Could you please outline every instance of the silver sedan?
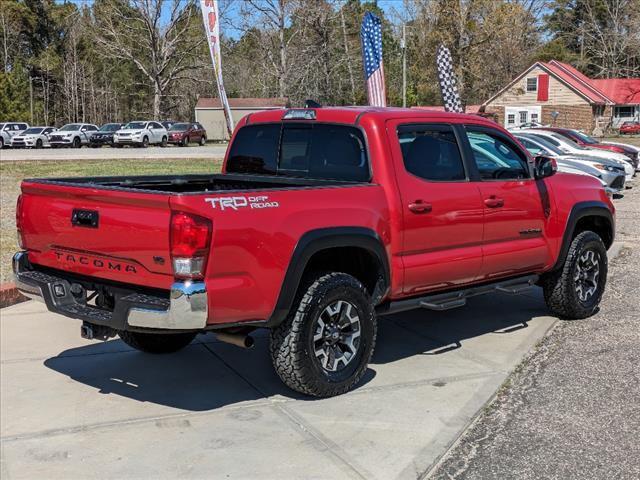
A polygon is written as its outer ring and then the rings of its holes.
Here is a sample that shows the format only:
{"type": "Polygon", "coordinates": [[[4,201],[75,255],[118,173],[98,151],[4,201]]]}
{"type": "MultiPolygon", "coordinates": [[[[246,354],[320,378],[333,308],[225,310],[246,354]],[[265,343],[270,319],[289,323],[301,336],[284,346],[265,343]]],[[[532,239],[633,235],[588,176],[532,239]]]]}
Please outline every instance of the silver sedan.
{"type": "Polygon", "coordinates": [[[41,148],[50,146],[49,139],[49,135],[57,130],[55,127],[30,127],[19,134],[12,137],[11,148],[41,148]]]}

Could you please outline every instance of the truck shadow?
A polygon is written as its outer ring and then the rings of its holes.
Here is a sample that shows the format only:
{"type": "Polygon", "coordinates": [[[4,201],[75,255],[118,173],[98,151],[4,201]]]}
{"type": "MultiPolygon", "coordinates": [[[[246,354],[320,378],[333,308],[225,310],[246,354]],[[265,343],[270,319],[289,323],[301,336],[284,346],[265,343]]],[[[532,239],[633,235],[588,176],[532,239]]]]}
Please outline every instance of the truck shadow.
{"type": "MultiPolygon", "coordinates": [[[[260,330],[256,335],[256,346],[250,351],[216,341],[214,334],[201,335],[189,346],[178,353],[167,355],[153,355],[134,351],[118,339],[69,349],[44,361],[45,366],[76,381],[96,389],[100,394],[115,395],[141,402],[147,402],[188,411],[206,411],[241,402],[262,401],[275,396],[304,400],[312,399],[293,392],[283,385],[272,368],[268,352],[268,334],[260,330]]],[[[534,290],[532,296],[497,294],[471,299],[466,307],[446,312],[413,311],[380,318],[376,352],[367,372],[357,388],[362,388],[376,377],[376,367],[399,362],[417,355],[428,355],[451,358],[456,350],[463,348],[466,340],[485,335],[503,335],[507,337],[517,331],[528,327],[530,320],[548,313],[538,291],[534,290]]],[[[433,369],[425,367],[424,377],[434,376],[433,369]]],[[[403,371],[400,363],[394,372],[403,371]]]]}

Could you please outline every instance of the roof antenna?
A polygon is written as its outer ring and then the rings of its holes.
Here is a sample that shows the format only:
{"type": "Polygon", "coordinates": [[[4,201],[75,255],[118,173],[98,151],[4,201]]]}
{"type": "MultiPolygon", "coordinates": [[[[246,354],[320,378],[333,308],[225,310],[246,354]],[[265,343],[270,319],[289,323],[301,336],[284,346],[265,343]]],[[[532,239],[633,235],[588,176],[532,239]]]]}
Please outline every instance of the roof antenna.
{"type": "Polygon", "coordinates": [[[304,107],[307,108],[322,108],[322,105],[314,100],[310,99],[306,99],[308,100],[305,100],[305,103],[304,107]]]}

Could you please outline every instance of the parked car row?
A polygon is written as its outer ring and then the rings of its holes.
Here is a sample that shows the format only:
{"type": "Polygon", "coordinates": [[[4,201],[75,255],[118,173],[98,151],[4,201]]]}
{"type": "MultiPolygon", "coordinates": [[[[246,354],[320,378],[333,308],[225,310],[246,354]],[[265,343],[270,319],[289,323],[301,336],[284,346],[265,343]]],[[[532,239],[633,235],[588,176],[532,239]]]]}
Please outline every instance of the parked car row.
{"type": "Polygon", "coordinates": [[[541,155],[553,157],[557,162],[559,170],[564,172],[594,176],[600,180],[604,188],[611,194],[619,193],[630,186],[629,182],[637,175],[640,152],[640,148],[621,143],[609,142],[601,142],[579,131],[575,130],[551,127],[535,127],[537,128],[521,129],[512,133],[532,155],[541,155]]]}
{"type": "Polygon", "coordinates": [[[49,126],[30,127],[26,122],[12,122],[0,123],[0,148],[8,147],[17,148],[42,148],[46,147],[57,148],[67,147],[78,148],[85,146],[96,148],[106,145],[118,148],[126,145],[146,148],[150,145],[159,145],[163,147],[169,144],[187,146],[191,143],[205,144],[207,140],[207,132],[199,122],[147,121],[133,121],[125,124],[119,123],[108,123],[100,127],[87,123],[69,123],[59,129],[49,126]]]}

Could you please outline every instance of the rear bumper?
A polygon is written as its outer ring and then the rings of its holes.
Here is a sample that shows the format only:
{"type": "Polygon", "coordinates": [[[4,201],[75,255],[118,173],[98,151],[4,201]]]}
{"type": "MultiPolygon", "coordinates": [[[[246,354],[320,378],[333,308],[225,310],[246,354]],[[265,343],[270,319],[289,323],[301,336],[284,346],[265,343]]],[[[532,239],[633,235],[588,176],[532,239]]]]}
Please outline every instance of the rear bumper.
{"type": "Polygon", "coordinates": [[[203,330],[207,324],[207,293],[203,282],[175,282],[169,292],[142,291],[132,288],[96,283],[92,280],[82,280],[56,272],[40,271],[31,266],[26,252],[17,252],[13,258],[13,270],[17,289],[26,296],[45,303],[50,311],[98,325],[102,325],[118,330],[170,331],[203,330]],[[87,303],[87,290],[94,291],[103,288],[113,296],[113,309],[98,308],[87,303]]]}

